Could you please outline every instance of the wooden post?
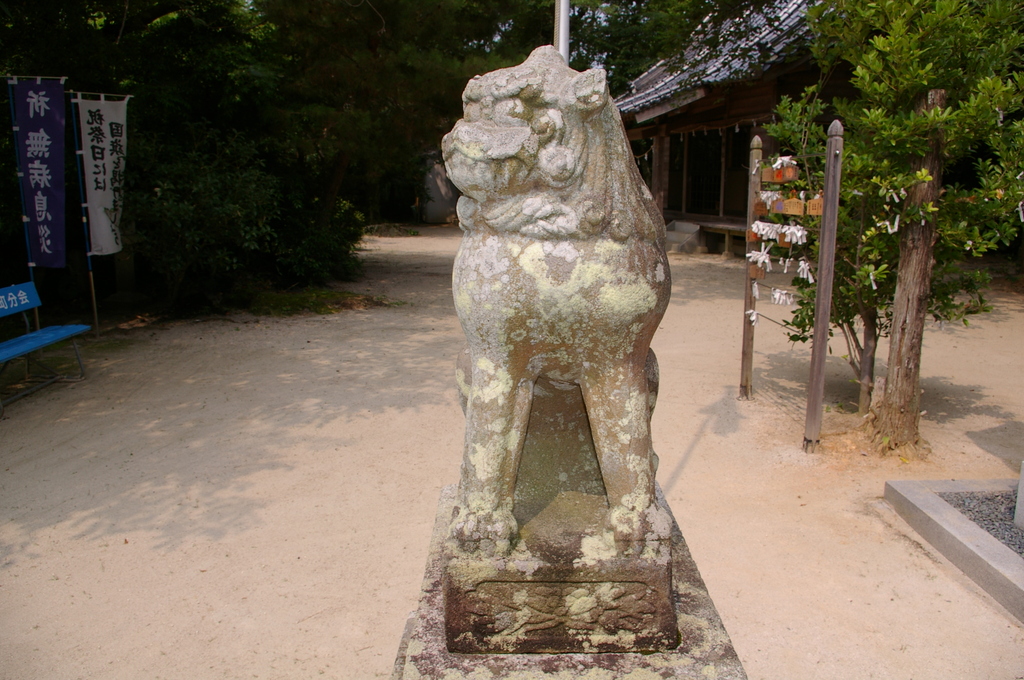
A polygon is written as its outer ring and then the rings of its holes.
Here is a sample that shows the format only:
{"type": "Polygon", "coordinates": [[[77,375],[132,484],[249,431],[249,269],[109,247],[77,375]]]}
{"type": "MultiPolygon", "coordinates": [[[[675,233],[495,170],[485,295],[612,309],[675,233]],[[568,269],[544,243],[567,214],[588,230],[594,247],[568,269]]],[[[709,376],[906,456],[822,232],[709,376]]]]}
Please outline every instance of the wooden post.
{"type": "MultiPolygon", "coordinates": [[[[689,165],[690,159],[689,150],[691,133],[685,132],[680,134],[683,147],[683,176],[682,180],[683,184],[682,191],[681,212],[687,213],[688,197],[689,165]]],[[[1020,250],[1024,254],[1024,248],[1020,250]]]]}
{"type": "Polygon", "coordinates": [[[819,251],[815,308],[815,317],[803,447],[806,452],[813,452],[819,441],[823,415],[824,379],[825,359],[827,355],[832,295],[838,211],[842,167],[843,127],[840,121],[836,120],[829,126],[826,153],[825,188],[819,242],[819,251]]]}
{"type": "MultiPolygon", "coordinates": [[[[743,327],[741,362],[741,377],[739,391],[739,399],[752,400],[752,377],[754,330],[750,313],[756,309],[756,302],[753,296],[752,285],[753,280],[750,271],[749,261],[744,263],[745,281],[743,327]]],[[[749,230],[757,217],[754,211],[755,203],[760,194],[761,181],[760,162],[762,158],[762,141],[760,136],[754,136],[750,145],[747,211],[747,229],[749,230]]],[[[746,239],[746,253],[750,251],[755,245],[746,239]]]]}
{"type": "Polygon", "coordinates": [[[90,290],[92,306],[94,327],[93,325],[94,336],[96,339],[100,339],[100,331],[98,317],[98,311],[93,272],[90,265],[88,273],[88,278],[90,290]]]}
{"type": "Polygon", "coordinates": [[[660,211],[664,212],[667,208],[667,199],[670,163],[670,137],[659,128],[653,141],[652,178],[651,192],[660,211]]]}
{"type": "MultiPolygon", "coordinates": [[[[726,134],[724,129],[719,129],[720,139],[720,169],[719,178],[720,182],[718,199],[719,203],[718,216],[723,218],[724,214],[724,204],[726,188],[726,180],[727,172],[726,168],[727,162],[727,153],[726,134]]],[[[727,247],[732,245],[731,244],[727,234],[727,247]]]]}

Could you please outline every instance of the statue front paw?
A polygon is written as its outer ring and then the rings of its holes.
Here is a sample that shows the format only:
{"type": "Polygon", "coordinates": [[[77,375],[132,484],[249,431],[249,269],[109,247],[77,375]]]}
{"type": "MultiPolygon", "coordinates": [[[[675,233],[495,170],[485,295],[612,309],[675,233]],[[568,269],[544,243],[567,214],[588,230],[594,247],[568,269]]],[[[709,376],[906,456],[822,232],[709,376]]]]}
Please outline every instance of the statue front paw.
{"type": "Polygon", "coordinates": [[[485,512],[471,512],[461,508],[456,508],[451,525],[450,535],[463,553],[481,553],[487,556],[503,556],[509,554],[518,535],[518,524],[510,511],[503,509],[497,509],[485,512]]]}
{"type": "Polygon", "coordinates": [[[612,509],[608,515],[608,525],[613,533],[617,550],[622,555],[631,555],[640,554],[644,549],[651,526],[647,512],[621,505],[612,509]]]}

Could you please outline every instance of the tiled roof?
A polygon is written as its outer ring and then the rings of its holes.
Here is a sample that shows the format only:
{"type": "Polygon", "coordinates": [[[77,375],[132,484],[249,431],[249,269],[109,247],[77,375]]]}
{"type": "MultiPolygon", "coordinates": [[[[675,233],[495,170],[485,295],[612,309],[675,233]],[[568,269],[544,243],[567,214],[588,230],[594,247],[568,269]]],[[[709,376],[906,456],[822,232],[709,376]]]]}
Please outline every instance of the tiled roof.
{"type": "MultiPolygon", "coordinates": [[[[703,86],[744,80],[786,59],[796,49],[806,44],[809,34],[805,17],[808,6],[814,0],[777,0],[766,4],[764,8],[724,22],[719,30],[721,44],[713,49],[699,40],[683,51],[682,60],[685,65],[682,69],[674,68],[670,60],[662,60],[632,82],[630,92],[619,97],[616,102],[621,114],[638,113],[703,86]]],[[[696,92],[693,96],[679,98],[691,101],[700,97],[696,92]]]]}

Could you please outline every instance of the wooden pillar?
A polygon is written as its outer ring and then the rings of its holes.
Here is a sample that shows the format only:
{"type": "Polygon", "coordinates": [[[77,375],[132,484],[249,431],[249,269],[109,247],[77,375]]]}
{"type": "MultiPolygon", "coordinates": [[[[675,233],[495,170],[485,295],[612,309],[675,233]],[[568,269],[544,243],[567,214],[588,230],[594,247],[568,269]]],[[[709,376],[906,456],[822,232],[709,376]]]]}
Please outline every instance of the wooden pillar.
{"type": "MultiPolygon", "coordinates": [[[[741,377],[738,398],[747,400],[752,399],[752,375],[754,331],[750,313],[756,310],[756,301],[753,297],[751,267],[749,260],[744,265],[745,275],[744,307],[741,361],[741,377]]],[[[750,143],[748,195],[747,226],[748,232],[757,217],[754,211],[755,200],[759,195],[761,184],[760,162],[762,157],[762,139],[758,136],[754,136],[750,143]]],[[[746,251],[749,252],[754,246],[753,242],[746,241],[746,251]]]]}
{"type": "Polygon", "coordinates": [[[671,148],[669,135],[665,134],[663,129],[659,129],[653,143],[652,182],[652,194],[656,204],[661,211],[666,210],[669,177],[671,148]]]}
{"type": "Polygon", "coordinates": [[[819,249],[813,342],[807,400],[806,420],[803,447],[806,452],[813,452],[819,441],[823,415],[824,371],[827,352],[834,270],[838,208],[842,169],[843,125],[836,119],[829,128],[826,155],[825,188],[819,240],[819,249]]]}
{"type": "MultiPolygon", "coordinates": [[[[718,217],[724,217],[724,203],[726,187],[726,163],[727,159],[726,148],[726,133],[725,129],[719,129],[720,139],[720,175],[719,202],[718,217]]],[[[727,235],[726,242],[727,246],[731,244],[731,240],[727,235]]]]}
{"type": "MultiPolygon", "coordinates": [[[[683,144],[683,168],[682,183],[683,181],[682,191],[681,212],[687,213],[689,166],[689,154],[691,133],[687,132],[681,133],[681,140],[683,144]]],[[[1021,252],[1024,253],[1024,247],[1021,252]]]]}

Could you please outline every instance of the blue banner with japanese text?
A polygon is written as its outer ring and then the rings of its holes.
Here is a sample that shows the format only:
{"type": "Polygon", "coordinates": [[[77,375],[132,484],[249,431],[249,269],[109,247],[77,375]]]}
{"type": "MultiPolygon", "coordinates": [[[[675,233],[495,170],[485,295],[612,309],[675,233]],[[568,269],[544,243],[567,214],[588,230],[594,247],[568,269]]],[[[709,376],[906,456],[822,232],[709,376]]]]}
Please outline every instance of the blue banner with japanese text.
{"type": "Polygon", "coordinates": [[[65,118],[64,86],[59,79],[10,79],[10,88],[22,194],[25,214],[23,218],[26,227],[30,262],[37,266],[60,268],[65,266],[65,198],[64,153],[65,118]]]}

